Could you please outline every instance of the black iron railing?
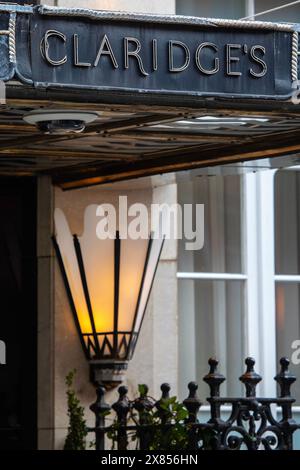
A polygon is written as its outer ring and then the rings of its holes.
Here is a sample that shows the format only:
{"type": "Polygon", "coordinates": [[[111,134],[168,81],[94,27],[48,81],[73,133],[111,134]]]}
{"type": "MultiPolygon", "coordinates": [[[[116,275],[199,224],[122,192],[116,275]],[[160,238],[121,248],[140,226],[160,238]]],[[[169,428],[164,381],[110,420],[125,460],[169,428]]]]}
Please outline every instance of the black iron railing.
{"type": "Polygon", "coordinates": [[[172,417],[172,407],[170,397],[170,386],[166,384],[161,385],[162,395],[158,402],[148,396],[148,388],[143,386],[137,399],[130,401],[127,395],[128,389],[124,386],[119,387],[119,399],[111,406],[105,402],[105,389],[101,386],[97,388],[97,401],[90,407],[96,418],[95,428],[90,428],[89,432],[95,433],[96,450],[110,449],[113,442],[118,450],[125,450],[129,448],[133,439],[135,448],[145,450],[157,449],[157,436],[171,435],[171,444],[174,448],[192,451],[209,449],[216,450],[293,450],[293,434],[300,427],[292,417],[292,406],[295,401],[291,396],[290,388],[297,378],[289,372],[289,361],[286,357],[280,360],[281,369],[275,378],[280,392],[278,398],[256,398],[256,386],[263,379],[254,370],[255,361],[248,357],[245,362],[247,367],[246,372],[239,378],[245,386],[245,397],[232,398],[220,396],[220,387],[226,378],[217,371],[218,361],[214,359],[209,360],[210,371],[203,379],[210,387],[210,396],[207,400],[210,408],[210,419],[203,424],[199,419],[199,411],[202,404],[197,395],[198,383],[192,382],[188,383],[189,395],[181,405],[173,408],[186,413],[181,421],[179,415],[172,417]],[[221,414],[221,405],[229,405],[230,409],[229,417],[225,420],[221,414]],[[108,425],[108,420],[115,415],[113,424],[108,425]]]}

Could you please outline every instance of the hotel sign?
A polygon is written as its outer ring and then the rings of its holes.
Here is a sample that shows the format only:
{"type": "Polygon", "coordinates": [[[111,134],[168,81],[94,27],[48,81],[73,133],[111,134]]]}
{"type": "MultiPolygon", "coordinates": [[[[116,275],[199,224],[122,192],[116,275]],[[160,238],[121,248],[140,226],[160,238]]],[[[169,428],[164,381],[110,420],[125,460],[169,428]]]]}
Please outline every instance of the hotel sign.
{"type": "Polygon", "coordinates": [[[298,40],[297,25],[203,19],[173,16],[155,16],[39,6],[28,7],[1,5],[0,78],[7,80],[14,77],[37,88],[55,88],[99,90],[99,92],[180,95],[198,96],[279,99],[287,99],[297,92],[298,69],[298,40]]]}

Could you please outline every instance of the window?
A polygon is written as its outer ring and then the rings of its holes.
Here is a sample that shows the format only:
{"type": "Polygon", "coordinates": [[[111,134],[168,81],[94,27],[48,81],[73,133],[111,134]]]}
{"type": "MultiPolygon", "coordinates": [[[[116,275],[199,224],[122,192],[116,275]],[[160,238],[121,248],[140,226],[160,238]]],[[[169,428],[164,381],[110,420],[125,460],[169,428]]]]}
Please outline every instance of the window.
{"type": "Polygon", "coordinates": [[[242,272],[242,259],[241,236],[242,232],[241,209],[242,178],[238,176],[221,176],[209,177],[204,176],[187,183],[179,184],[180,204],[189,202],[205,204],[205,241],[203,249],[196,251],[186,251],[183,242],[179,245],[179,280],[180,339],[181,363],[179,384],[185,384],[192,379],[197,379],[199,386],[199,392],[202,397],[207,396],[207,387],[201,380],[208,370],[207,361],[209,357],[217,357],[221,363],[222,371],[227,379],[222,392],[231,395],[241,395],[241,385],[237,379],[241,375],[243,368],[242,359],[244,355],[243,345],[244,317],[244,306],[245,302],[244,291],[245,276],[242,272]]]}
{"type": "MultiPolygon", "coordinates": [[[[179,328],[180,374],[179,383],[185,383],[190,380],[198,380],[201,397],[206,397],[207,389],[201,380],[207,369],[207,360],[210,355],[217,356],[221,363],[221,370],[227,378],[222,394],[238,395],[242,392],[237,378],[242,371],[242,358],[250,355],[256,358],[256,369],[264,378],[257,390],[263,396],[273,396],[276,392],[276,385],[273,378],[278,370],[279,359],[284,356],[291,358],[294,351],[291,344],[300,338],[300,168],[261,171],[240,176],[195,177],[190,183],[179,183],[180,203],[196,202],[205,204],[205,239],[204,248],[198,252],[185,252],[183,243],[179,243],[179,328]]],[[[300,406],[300,381],[292,388],[296,403],[300,406]]],[[[291,364],[291,371],[300,378],[300,366],[291,364]]]]}
{"type": "MultiPolygon", "coordinates": [[[[278,358],[285,355],[291,356],[293,342],[300,339],[300,171],[287,170],[277,171],[275,178],[275,258],[276,274],[275,278],[276,282],[276,326],[277,336],[276,341],[278,358]]],[[[294,395],[300,405],[300,386],[294,388],[294,395]]],[[[291,364],[291,371],[299,376],[299,365],[295,365],[291,364]]]]}

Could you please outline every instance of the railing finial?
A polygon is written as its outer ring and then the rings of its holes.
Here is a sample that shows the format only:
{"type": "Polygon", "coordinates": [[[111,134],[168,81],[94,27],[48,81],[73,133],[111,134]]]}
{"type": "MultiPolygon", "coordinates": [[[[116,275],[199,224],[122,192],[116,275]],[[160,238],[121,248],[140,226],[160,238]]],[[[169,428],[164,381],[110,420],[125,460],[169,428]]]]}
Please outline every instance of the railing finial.
{"type": "Polygon", "coordinates": [[[127,450],[128,441],[127,437],[127,433],[125,427],[127,424],[127,415],[130,409],[130,403],[128,397],[127,398],[128,388],[125,386],[120,386],[118,389],[119,397],[117,401],[111,406],[116,413],[119,427],[118,434],[118,450],[123,450],[121,451],[127,450]]]}
{"type": "Polygon", "coordinates": [[[169,397],[169,393],[171,389],[170,385],[167,383],[163,383],[160,388],[161,388],[162,394],[161,400],[162,399],[168,399],[169,397]]]}
{"type": "Polygon", "coordinates": [[[210,388],[210,396],[213,397],[219,397],[220,395],[220,388],[221,384],[227,379],[224,376],[217,371],[218,362],[219,361],[214,358],[210,358],[208,362],[210,368],[209,372],[203,379],[208,385],[210,388]]]}
{"type": "Polygon", "coordinates": [[[189,416],[187,422],[192,423],[196,423],[197,421],[197,415],[202,403],[197,394],[198,386],[199,385],[195,382],[190,382],[188,385],[189,393],[188,397],[183,401],[184,406],[185,406],[189,413],[189,416]]]}
{"type": "Polygon", "coordinates": [[[246,391],[246,396],[249,397],[256,397],[256,387],[258,383],[262,380],[262,377],[254,370],[255,360],[251,357],[247,357],[245,361],[246,367],[246,372],[238,379],[245,385],[246,391]]]}
{"type": "Polygon", "coordinates": [[[168,411],[164,407],[160,406],[170,398],[170,397],[169,393],[171,388],[169,384],[167,383],[163,383],[160,388],[161,388],[162,394],[161,398],[157,401],[155,405],[161,418],[162,424],[167,424],[165,423],[169,422],[170,418],[168,411]]]}
{"type": "Polygon", "coordinates": [[[105,413],[110,411],[111,409],[110,405],[105,402],[105,395],[106,391],[104,387],[100,385],[97,387],[96,392],[97,397],[95,402],[90,406],[90,410],[94,413],[95,417],[95,423],[96,445],[96,450],[104,450],[105,446],[104,440],[105,434],[103,430],[105,426],[105,413]]]}
{"type": "Polygon", "coordinates": [[[291,396],[291,390],[290,390],[292,385],[296,380],[296,376],[295,376],[289,371],[289,367],[290,361],[287,357],[282,357],[279,362],[280,362],[281,367],[280,371],[274,378],[275,381],[279,384],[280,390],[280,397],[282,398],[291,396]]]}

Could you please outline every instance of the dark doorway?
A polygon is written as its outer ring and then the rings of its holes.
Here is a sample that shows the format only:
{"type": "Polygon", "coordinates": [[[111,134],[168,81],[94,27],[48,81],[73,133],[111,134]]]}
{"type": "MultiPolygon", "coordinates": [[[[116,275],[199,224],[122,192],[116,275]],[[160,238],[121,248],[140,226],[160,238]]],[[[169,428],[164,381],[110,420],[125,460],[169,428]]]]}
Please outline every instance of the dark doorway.
{"type": "Polygon", "coordinates": [[[37,340],[36,261],[36,181],[31,179],[21,180],[22,179],[0,180],[0,327],[0,339],[5,343],[6,351],[6,364],[0,364],[0,449],[14,450],[19,449],[36,449],[36,422],[37,410],[36,387],[37,340]]]}

